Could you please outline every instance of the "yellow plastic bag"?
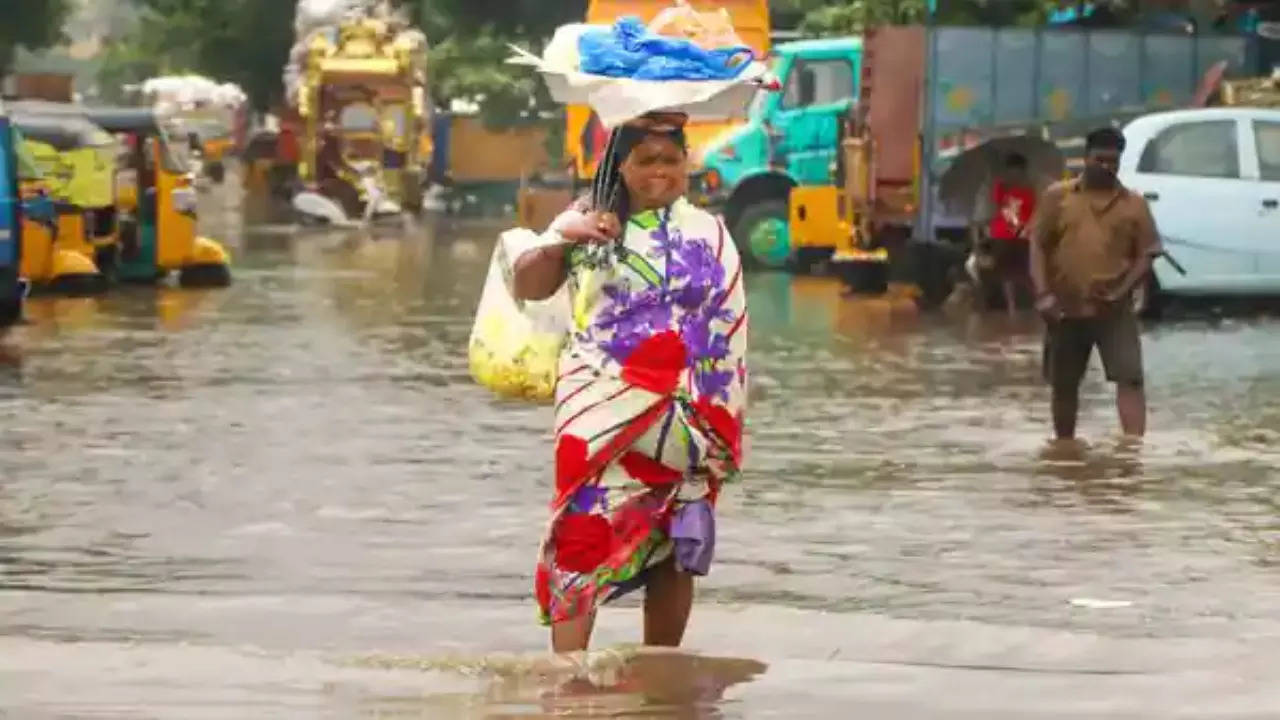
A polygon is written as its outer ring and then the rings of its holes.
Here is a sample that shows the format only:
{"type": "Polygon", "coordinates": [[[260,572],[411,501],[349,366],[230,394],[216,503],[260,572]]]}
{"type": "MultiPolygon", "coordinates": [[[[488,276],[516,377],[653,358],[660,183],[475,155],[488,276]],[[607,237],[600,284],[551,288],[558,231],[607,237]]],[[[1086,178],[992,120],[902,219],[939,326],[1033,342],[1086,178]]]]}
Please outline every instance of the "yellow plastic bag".
{"type": "Polygon", "coordinates": [[[496,245],[478,307],[469,345],[469,362],[471,374],[476,381],[502,398],[548,403],[553,399],[560,355],[569,328],[570,308],[567,285],[546,301],[537,302],[516,300],[512,292],[513,263],[522,253],[541,244],[541,237],[527,229],[514,229],[503,234],[496,245]]]}
{"type": "Polygon", "coordinates": [[[679,0],[675,6],[664,10],[649,24],[648,29],[656,34],[686,39],[703,48],[709,50],[739,46],[743,44],[734,27],[732,18],[727,9],[721,7],[718,11],[700,12],[694,9],[683,0],[679,0]]]}

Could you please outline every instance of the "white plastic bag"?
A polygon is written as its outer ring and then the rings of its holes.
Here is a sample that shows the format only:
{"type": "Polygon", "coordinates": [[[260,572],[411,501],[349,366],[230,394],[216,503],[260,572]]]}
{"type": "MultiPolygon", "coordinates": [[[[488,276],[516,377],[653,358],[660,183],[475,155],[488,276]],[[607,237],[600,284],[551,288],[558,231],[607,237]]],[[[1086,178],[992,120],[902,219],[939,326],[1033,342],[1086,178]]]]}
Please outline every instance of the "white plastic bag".
{"type": "Polygon", "coordinates": [[[558,72],[569,73],[578,72],[580,63],[579,43],[583,34],[590,30],[605,30],[608,26],[571,23],[559,27],[555,32],[552,39],[545,48],[542,56],[545,67],[558,72]]]}
{"type": "Polygon", "coordinates": [[[478,307],[469,345],[469,363],[472,376],[478,383],[504,398],[550,403],[554,396],[560,354],[569,329],[570,303],[567,284],[548,300],[537,302],[516,300],[512,291],[513,264],[521,254],[542,244],[541,236],[526,229],[514,229],[504,233],[496,244],[478,307]]]}

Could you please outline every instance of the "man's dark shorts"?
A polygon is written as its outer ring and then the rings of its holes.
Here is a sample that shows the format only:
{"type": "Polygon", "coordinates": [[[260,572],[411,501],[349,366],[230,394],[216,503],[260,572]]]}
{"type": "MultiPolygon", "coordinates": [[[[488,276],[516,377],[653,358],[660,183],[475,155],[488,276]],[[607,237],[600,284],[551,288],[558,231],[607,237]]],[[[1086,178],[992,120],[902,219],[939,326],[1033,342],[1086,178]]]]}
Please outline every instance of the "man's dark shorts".
{"type": "Polygon", "coordinates": [[[1003,279],[1016,279],[1028,276],[1030,263],[1029,256],[1029,241],[1022,239],[991,239],[991,250],[994,257],[996,273],[1003,279]]]}
{"type": "Polygon", "coordinates": [[[1141,386],[1144,380],[1139,321],[1126,304],[1122,309],[1117,309],[1095,317],[1083,318],[1067,318],[1051,323],[1046,332],[1043,357],[1045,379],[1054,388],[1077,389],[1086,373],[1093,348],[1097,346],[1105,371],[1107,380],[1113,383],[1132,386],[1141,386]]]}

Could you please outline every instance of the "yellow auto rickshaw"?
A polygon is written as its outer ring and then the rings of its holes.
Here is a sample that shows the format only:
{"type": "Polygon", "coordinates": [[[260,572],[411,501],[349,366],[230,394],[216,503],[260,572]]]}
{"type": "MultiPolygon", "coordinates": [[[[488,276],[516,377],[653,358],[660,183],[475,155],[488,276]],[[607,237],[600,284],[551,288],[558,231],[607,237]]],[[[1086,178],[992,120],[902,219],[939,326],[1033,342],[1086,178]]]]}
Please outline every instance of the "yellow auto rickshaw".
{"type": "Polygon", "coordinates": [[[231,282],[229,254],[219,242],[197,235],[197,196],[190,170],[181,147],[173,142],[156,112],[146,108],[112,108],[94,107],[85,109],[86,117],[123,140],[125,157],[117,190],[118,204],[123,217],[126,213],[130,222],[121,228],[121,258],[118,275],[121,280],[137,282],[155,282],[175,271],[182,286],[226,286],[231,282]]]}
{"type": "Polygon", "coordinates": [[[87,120],[76,116],[41,114],[15,108],[10,116],[21,138],[20,147],[38,172],[28,172],[20,180],[25,195],[37,194],[43,190],[53,199],[57,213],[56,228],[32,221],[24,224],[24,245],[21,255],[21,274],[29,280],[35,289],[70,294],[97,294],[107,289],[107,278],[104,272],[114,261],[116,242],[115,211],[113,186],[115,173],[114,140],[110,135],[87,120]]]}
{"type": "Polygon", "coordinates": [[[171,142],[169,132],[156,112],[148,108],[80,106],[70,104],[23,102],[46,112],[82,117],[116,137],[121,158],[114,188],[119,224],[119,259],[115,268],[115,278],[128,282],[156,282],[176,272],[181,285],[188,286],[224,286],[230,283],[230,257],[221,244],[197,234],[197,196],[182,144],[171,142]]]}

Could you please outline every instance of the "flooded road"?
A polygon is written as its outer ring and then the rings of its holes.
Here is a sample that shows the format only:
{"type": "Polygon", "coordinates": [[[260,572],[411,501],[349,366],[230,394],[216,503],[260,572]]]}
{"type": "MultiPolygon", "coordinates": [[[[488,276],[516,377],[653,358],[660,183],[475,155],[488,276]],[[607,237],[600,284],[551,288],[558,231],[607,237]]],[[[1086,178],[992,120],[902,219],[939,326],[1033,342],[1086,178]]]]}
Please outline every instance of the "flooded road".
{"type": "Polygon", "coordinates": [[[836,717],[929,718],[1276,717],[1280,712],[1280,378],[1280,325],[1270,320],[1164,323],[1146,335],[1154,433],[1142,448],[1117,442],[1108,388],[1093,377],[1084,398],[1085,448],[1051,448],[1035,324],[919,317],[902,301],[842,299],[827,280],[757,275],[750,284],[754,379],[747,478],[723,497],[718,563],[702,585],[689,640],[696,657],[636,654],[640,615],[633,605],[606,610],[585,680],[564,660],[549,659],[531,598],[532,563],[549,494],[548,410],[497,404],[468,378],[464,344],[496,228],[433,224],[401,237],[366,239],[288,233],[286,228],[231,229],[237,281],[225,292],[132,289],[96,300],[35,299],[0,380],[0,716],[125,718],[372,717],[836,717]]]}

